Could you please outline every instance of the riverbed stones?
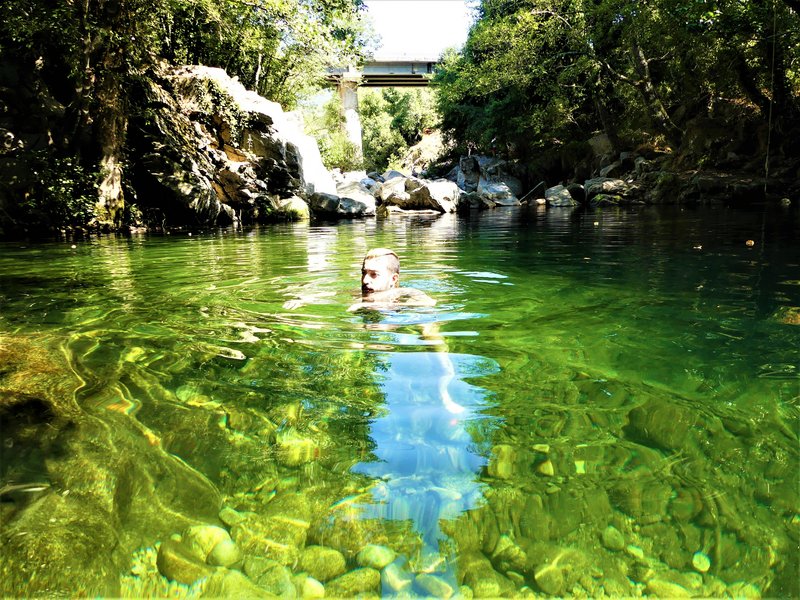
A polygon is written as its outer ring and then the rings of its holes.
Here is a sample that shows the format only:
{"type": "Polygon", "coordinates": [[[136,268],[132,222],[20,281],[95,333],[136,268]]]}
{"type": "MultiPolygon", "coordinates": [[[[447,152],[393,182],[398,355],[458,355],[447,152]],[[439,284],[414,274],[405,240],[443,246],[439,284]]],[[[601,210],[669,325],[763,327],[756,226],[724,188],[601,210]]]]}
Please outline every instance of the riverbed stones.
{"type": "Polygon", "coordinates": [[[660,598],[690,598],[692,595],[689,590],[678,584],[659,578],[654,578],[647,581],[645,588],[647,593],[660,598]]]}
{"type": "Polygon", "coordinates": [[[279,513],[270,516],[254,515],[250,516],[242,522],[235,525],[231,531],[232,538],[239,546],[245,555],[263,556],[274,559],[284,565],[293,565],[299,559],[299,550],[305,543],[309,523],[306,519],[300,518],[290,513],[284,514],[279,513]]]}
{"type": "Polygon", "coordinates": [[[381,576],[379,570],[368,568],[357,568],[330,581],[326,586],[326,597],[353,598],[362,594],[379,594],[381,581],[381,576]]]}
{"type": "Polygon", "coordinates": [[[501,479],[510,479],[514,473],[514,466],[517,454],[516,450],[513,446],[506,444],[497,444],[492,449],[492,454],[489,462],[488,469],[489,475],[501,479]]]}
{"type": "Polygon", "coordinates": [[[357,562],[359,566],[372,568],[381,570],[395,560],[396,554],[394,550],[386,546],[373,544],[369,544],[360,551],[357,556],[357,562]]]}
{"type": "Polygon", "coordinates": [[[697,424],[698,413],[694,410],[665,400],[649,400],[643,404],[631,410],[628,414],[628,423],[624,430],[627,438],[667,451],[686,451],[694,428],[697,424]]]}
{"type": "Polygon", "coordinates": [[[346,568],[346,562],[342,553],[332,548],[321,546],[312,545],[305,548],[300,556],[299,567],[302,571],[308,572],[314,578],[324,583],[344,573],[346,568]]]}
{"type": "Polygon", "coordinates": [[[514,571],[523,571],[528,562],[528,558],[524,550],[518,545],[507,535],[502,535],[498,541],[492,556],[492,561],[501,572],[514,571]]]}
{"type": "Polygon", "coordinates": [[[234,509],[230,507],[226,506],[220,510],[219,515],[220,520],[226,525],[230,527],[241,522],[246,519],[246,515],[245,515],[234,509]]]}

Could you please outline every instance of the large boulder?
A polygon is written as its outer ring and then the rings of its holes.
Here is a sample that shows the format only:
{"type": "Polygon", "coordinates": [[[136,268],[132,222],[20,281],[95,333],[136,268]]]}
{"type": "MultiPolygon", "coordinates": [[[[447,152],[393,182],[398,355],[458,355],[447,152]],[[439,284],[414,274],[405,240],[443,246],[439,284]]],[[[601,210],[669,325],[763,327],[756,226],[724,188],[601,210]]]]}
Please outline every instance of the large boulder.
{"type": "Polygon", "coordinates": [[[427,181],[421,186],[409,193],[410,199],[410,206],[415,208],[430,209],[436,210],[443,213],[450,213],[455,212],[460,195],[460,191],[456,184],[444,179],[427,181]]]}
{"type": "Polygon", "coordinates": [[[467,192],[473,192],[477,190],[479,179],[480,181],[480,166],[478,161],[475,157],[469,156],[459,158],[458,168],[456,172],[456,182],[459,188],[467,192]]]}
{"type": "Polygon", "coordinates": [[[364,215],[375,215],[376,199],[368,187],[359,181],[348,181],[337,186],[337,193],[342,199],[351,200],[365,205],[364,215]]]}
{"type": "Polygon", "coordinates": [[[483,198],[501,206],[515,206],[520,204],[518,198],[509,185],[502,181],[490,181],[482,177],[479,182],[477,189],[478,194],[483,198]]]}
{"type": "Polygon", "coordinates": [[[603,177],[599,177],[584,181],[584,187],[587,201],[591,202],[594,197],[601,194],[615,196],[621,198],[629,195],[632,190],[632,186],[623,180],[619,179],[603,177]]]}
{"type": "Polygon", "coordinates": [[[567,188],[562,185],[558,185],[545,190],[545,198],[548,204],[552,206],[576,206],[578,203],[567,188]]]}
{"type": "Polygon", "coordinates": [[[315,193],[309,199],[308,205],[312,213],[316,216],[322,218],[334,219],[345,218],[357,218],[375,214],[375,204],[373,198],[371,206],[361,201],[345,197],[341,197],[335,194],[319,193],[315,193]]]}

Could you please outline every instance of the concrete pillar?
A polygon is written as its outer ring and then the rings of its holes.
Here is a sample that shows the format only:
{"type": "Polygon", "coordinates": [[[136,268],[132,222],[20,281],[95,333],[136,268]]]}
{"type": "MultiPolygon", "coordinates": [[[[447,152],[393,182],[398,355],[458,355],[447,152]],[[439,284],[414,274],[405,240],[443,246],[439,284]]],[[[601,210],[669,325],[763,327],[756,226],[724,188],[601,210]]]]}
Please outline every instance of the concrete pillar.
{"type": "Polygon", "coordinates": [[[359,81],[355,78],[342,77],[338,86],[341,102],[344,120],[345,132],[349,141],[354,144],[356,151],[356,159],[360,161],[363,157],[362,129],[358,109],[358,101],[357,90],[359,81]]]}

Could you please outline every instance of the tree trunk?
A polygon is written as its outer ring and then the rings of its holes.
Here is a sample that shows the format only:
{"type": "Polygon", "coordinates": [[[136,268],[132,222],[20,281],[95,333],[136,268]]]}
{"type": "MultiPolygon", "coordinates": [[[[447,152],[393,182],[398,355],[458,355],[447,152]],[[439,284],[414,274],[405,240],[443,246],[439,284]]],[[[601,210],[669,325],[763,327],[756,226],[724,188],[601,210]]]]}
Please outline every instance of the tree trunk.
{"type": "Polygon", "coordinates": [[[663,131],[671,143],[676,144],[680,142],[682,132],[671,120],[658,94],[651,77],[648,61],[641,47],[637,42],[633,42],[632,46],[633,66],[638,78],[635,85],[642,95],[650,112],[650,116],[658,127],[663,131]]]}

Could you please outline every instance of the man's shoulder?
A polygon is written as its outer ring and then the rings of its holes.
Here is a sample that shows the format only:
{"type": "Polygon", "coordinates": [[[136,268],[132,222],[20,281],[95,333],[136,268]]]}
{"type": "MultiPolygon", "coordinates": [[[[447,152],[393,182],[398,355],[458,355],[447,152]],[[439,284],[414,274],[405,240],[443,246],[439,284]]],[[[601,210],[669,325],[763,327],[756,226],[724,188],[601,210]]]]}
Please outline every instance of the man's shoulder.
{"type": "Polygon", "coordinates": [[[405,287],[400,287],[389,291],[394,293],[391,300],[397,303],[406,305],[423,306],[432,306],[436,304],[436,300],[432,298],[424,292],[415,288],[405,287]]]}
{"type": "Polygon", "coordinates": [[[352,312],[361,309],[383,309],[390,308],[394,306],[434,306],[437,301],[417,288],[399,287],[380,292],[375,292],[364,298],[359,302],[351,306],[348,310],[352,312]]]}

